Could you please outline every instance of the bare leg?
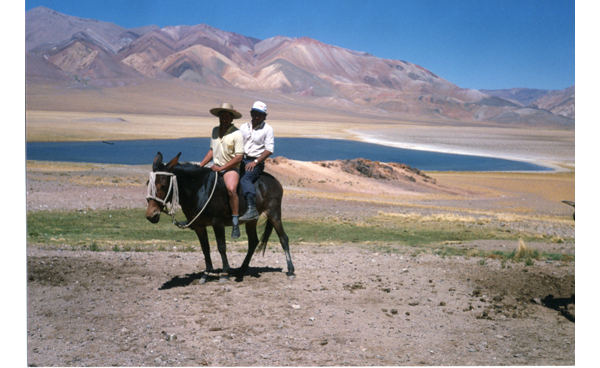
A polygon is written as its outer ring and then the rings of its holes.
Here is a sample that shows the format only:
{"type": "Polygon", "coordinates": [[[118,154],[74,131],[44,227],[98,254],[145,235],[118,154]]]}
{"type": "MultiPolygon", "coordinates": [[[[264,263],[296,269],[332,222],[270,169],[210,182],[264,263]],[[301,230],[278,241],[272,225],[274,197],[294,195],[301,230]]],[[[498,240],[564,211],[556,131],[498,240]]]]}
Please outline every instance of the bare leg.
{"type": "Polygon", "coordinates": [[[229,197],[230,206],[231,206],[232,215],[237,216],[239,213],[239,199],[237,193],[237,188],[239,181],[239,173],[233,170],[228,171],[223,175],[224,181],[228,191],[229,197]]]}

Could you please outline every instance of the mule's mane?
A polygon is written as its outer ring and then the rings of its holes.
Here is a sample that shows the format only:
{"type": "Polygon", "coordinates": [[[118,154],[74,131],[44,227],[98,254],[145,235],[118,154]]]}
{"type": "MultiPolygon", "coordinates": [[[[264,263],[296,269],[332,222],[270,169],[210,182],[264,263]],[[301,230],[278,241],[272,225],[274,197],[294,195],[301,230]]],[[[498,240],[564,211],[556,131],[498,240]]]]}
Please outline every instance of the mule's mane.
{"type": "Polygon", "coordinates": [[[204,167],[201,167],[195,164],[188,162],[182,162],[184,163],[179,163],[175,166],[173,171],[176,171],[185,175],[192,176],[193,176],[212,171],[208,168],[204,167]]]}

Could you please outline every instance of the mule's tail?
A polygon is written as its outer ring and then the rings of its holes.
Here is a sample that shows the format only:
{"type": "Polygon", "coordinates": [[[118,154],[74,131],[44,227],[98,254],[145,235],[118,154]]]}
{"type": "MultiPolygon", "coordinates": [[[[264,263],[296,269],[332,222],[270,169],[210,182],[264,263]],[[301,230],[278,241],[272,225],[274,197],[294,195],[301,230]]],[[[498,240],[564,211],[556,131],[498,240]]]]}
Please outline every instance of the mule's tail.
{"type": "Polygon", "coordinates": [[[263,231],[260,242],[257,248],[257,253],[262,251],[263,255],[264,256],[269,238],[273,230],[274,226],[270,219],[266,216],[259,219],[259,229],[263,229],[263,231]]]}

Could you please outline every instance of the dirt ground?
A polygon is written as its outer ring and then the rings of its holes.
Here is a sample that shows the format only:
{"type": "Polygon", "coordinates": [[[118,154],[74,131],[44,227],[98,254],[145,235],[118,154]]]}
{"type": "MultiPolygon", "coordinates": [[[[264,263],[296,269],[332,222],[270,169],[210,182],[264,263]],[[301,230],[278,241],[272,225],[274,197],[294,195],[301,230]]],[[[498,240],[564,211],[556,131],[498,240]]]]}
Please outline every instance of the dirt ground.
{"type": "MultiPolygon", "coordinates": [[[[272,238],[270,247],[264,255],[255,255],[246,276],[222,283],[214,276],[205,284],[197,283],[205,266],[201,252],[92,252],[84,250],[62,250],[42,245],[27,245],[27,363],[31,366],[367,366],[466,365],[575,365],[575,262],[535,261],[533,265],[459,256],[414,255],[410,252],[380,253],[365,244],[290,244],[297,277],[289,281],[283,253],[272,238]]],[[[282,163],[271,167],[285,187],[284,218],[300,218],[314,212],[317,218],[335,217],[355,222],[380,213],[429,215],[440,212],[492,218],[485,226],[504,226],[574,239],[572,208],[556,201],[552,195],[568,195],[570,188],[556,194],[557,188],[570,187],[561,177],[545,180],[552,194],[536,194],[536,178],[526,187],[495,184],[500,180],[513,183],[525,180],[516,174],[508,179],[481,175],[464,186],[456,176],[428,174],[429,179],[416,175],[403,186],[396,182],[370,178],[318,163],[289,169],[282,163]],[[302,172],[304,176],[293,176],[291,172],[302,172]]],[[[27,172],[27,211],[37,211],[144,207],[146,167],[119,167],[96,165],[50,165],[29,162],[27,172]]],[[[517,241],[475,241],[455,246],[504,250],[517,248],[517,241]]],[[[528,243],[532,249],[575,254],[574,242],[528,243]]],[[[228,252],[233,267],[240,266],[245,253],[228,252]]],[[[215,249],[212,256],[218,268],[221,261],[215,249]]]]}

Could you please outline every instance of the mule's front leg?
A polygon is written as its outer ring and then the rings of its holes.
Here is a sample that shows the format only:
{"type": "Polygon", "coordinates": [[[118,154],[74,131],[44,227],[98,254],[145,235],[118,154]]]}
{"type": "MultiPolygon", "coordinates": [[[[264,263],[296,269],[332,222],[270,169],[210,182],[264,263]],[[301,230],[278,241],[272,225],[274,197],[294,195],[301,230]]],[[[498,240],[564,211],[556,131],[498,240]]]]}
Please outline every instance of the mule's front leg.
{"type": "Polygon", "coordinates": [[[257,220],[245,223],[246,232],[248,239],[248,251],[246,256],[240,268],[236,272],[236,276],[241,279],[245,274],[248,268],[253,255],[259,243],[257,232],[257,220]]]}
{"type": "Polygon", "coordinates": [[[206,268],[205,271],[201,277],[200,282],[202,284],[206,282],[208,277],[208,273],[213,271],[213,267],[210,254],[210,247],[208,239],[207,231],[206,227],[199,227],[194,229],[200,242],[205,261],[206,268]]]}
{"type": "Polygon", "coordinates": [[[219,282],[226,282],[229,278],[230,268],[227,257],[226,252],[225,226],[214,224],[213,227],[217,242],[217,247],[222,259],[223,271],[220,277],[219,282]]]}

